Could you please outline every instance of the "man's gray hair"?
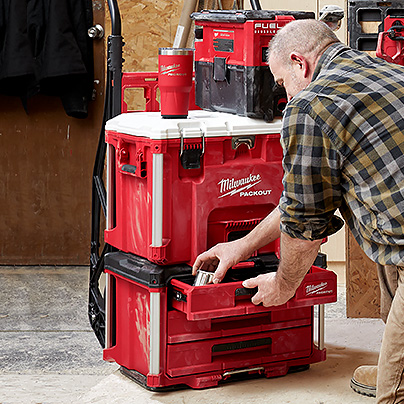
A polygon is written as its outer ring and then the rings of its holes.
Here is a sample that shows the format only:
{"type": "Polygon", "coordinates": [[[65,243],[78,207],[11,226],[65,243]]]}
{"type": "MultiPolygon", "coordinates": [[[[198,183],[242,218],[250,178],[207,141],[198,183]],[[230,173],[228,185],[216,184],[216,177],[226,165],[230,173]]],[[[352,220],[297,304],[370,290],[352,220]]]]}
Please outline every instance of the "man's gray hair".
{"type": "Polygon", "coordinates": [[[305,56],[312,54],[316,56],[320,55],[330,44],[340,42],[332,30],[324,23],[320,21],[312,19],[300,20],[293,21],[287,24],[282,28],[278,32],[270,42],[267,54],[267,61],[272,53],[285,65],[292,64],[288,56],[293,52],[297,52],[305,56]]]}

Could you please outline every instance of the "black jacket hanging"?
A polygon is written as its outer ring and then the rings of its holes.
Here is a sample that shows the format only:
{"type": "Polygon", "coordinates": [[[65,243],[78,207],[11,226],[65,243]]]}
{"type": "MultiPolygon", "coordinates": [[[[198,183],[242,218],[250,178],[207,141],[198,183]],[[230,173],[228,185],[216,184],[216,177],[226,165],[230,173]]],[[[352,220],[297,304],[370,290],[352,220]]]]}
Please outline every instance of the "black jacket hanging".
{"type": "Polygon", "coordinates": [[[26,18],[27,20],[27,0],[0,0],[0,94],[12,95],[22,97],[26,102],[26,98],[32,94],[31,90],[35,87],[34,64],[28,38],[26,18]]]}
{"type": "Polygon", "coordinates": [[[31,40],[31,47],[35,62],[35,70],[40,92],[49,95],[60,96],[67,115],[79,118],[85,118],[88,114],[88,104],[92,97],[93,85],[93,44],[87,33],[93,22],[92,5],[92,0],[28,0],[28,10],[27,14],[28,28],[28,34],[31,40]]]}
{"type": "Polygon", "coordinates": [[[93,25],[92,0],[0,0],[0,94],[20,96],[24,100],[37,93],[60,97],[66,112],[70,117],[85,118],[88,114],[88,105],[92,97],[94,76],[93,71],[93,45],[92,40],[88,35],[88,29],[93,25]]]}

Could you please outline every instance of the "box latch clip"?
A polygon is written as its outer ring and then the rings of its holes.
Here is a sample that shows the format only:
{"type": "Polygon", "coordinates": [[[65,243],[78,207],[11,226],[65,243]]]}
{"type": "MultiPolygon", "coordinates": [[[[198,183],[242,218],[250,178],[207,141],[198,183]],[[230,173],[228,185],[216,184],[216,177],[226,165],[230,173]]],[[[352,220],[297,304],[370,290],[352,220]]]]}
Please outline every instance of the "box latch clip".
{"type": "Polygon", "coordinates": [[[184,137],[183,129],[180,130],[181,144],[180,157],[181,163],[184,169],[197,169],[201,168],[201,159],[205,151],[205,136],[204,132],[200,127],[201,137],[201,143],[193,143],[185,144],[184,137]]]}

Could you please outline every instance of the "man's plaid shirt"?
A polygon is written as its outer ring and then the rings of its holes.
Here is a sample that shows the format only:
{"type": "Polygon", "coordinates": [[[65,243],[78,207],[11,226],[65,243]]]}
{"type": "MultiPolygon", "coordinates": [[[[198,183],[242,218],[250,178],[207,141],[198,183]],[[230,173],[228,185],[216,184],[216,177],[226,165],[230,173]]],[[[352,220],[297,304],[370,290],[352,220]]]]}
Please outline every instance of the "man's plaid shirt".
{"type": "Polygon", "coordinates": [[[281,230],[293,237],[311,240],[320,239],[335,232],[342,226],[342,221],[333,214],[338,208],[354,236],[369,257],[378,263],[404,266],[404,67],[388,63],[338,43],[330,46],[322,56],[316,68],[311,84],[292,99],[285,108],[281,140],[284,151],[284,192],[280,202],[281,218],[281,230]]]}

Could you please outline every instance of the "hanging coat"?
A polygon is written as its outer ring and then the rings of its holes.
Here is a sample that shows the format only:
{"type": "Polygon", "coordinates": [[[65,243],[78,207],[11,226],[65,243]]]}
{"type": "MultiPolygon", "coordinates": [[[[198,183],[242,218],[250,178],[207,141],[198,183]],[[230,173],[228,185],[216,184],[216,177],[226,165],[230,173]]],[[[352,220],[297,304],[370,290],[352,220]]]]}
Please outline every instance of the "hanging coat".
{"type": "Polygon", "coordinates": [[[69,116],[84,118],[88,116],[88,105],[92,98],[93,86],[93,44],[87,33],[93,22],[92,0],[0,0],[0,93],[19,96],[25,99],[38,93],[60,97],[66,112],[69,116]]]}
{"type": "Polygon", "coordinates": [[[27,0],[0,0],[0,94],[14,95],[21,97],[25,100],[34,91],[36,79],[34,73],[34,63],[28,38],[27,27],[27,0]]]}
{"type": "Polygon", "coordinates": [[[28,10],[27,14],[28,28],[28,34],[31,41],[31,47],[34,59],[36,76],[41,94],[59,96],[68,115],[80,118],[88,117],[88,104],[92,97],[94,76],[93,75],[93,44],[88,35],[88,29],[93,25],[92,0],[28,0],[28,10]]]}

